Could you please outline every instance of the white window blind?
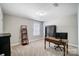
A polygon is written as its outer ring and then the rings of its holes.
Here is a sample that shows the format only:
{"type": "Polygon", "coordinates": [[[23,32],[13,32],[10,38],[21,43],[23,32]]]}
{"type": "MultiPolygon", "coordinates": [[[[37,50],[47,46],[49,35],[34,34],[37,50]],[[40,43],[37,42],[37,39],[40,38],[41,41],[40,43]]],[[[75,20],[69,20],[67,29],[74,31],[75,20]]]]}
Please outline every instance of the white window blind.
{"type": "Polygon", "coordinates": [[[34,22],[33,29],[33,35],[36,36],[40,35],[40,23],[36,22],[34,22]]]}

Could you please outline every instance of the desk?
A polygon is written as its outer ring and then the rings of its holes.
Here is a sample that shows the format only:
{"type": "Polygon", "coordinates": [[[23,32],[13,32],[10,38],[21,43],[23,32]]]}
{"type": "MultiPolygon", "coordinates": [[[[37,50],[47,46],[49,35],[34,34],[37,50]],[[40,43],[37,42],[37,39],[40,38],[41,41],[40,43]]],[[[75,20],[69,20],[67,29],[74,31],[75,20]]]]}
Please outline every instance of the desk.
{"type": "Polygon", "coordinates": [[[45,37],[44,44],[45,46],[44,47],[46,50],[46,41],[50,42],[49,43],[49,47],[50,47],[50,43],[53,43],[59,45],[63,45],[64,49],[63,47],[64,51],[63,49],[64,54],[63,54],[65,57],[66,49],[67,47],[67,54],[68,52],[68,40],[64,39],[63,40],[54,38],[52,37],[45,37]]]}

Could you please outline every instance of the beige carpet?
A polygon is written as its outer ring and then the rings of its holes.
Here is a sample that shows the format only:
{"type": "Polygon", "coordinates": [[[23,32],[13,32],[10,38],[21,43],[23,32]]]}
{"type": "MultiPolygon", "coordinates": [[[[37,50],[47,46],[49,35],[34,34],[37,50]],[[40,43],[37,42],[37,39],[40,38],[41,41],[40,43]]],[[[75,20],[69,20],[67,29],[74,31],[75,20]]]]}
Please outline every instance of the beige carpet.
{"type": "MultiPolygon", "coordinates": [[[[47,45],[46,51],[44,48],[44,40],[39,40],[37,41],[36,41],[29,43],[29,45],[22,46],[22,45],[13,46],[11,49],[11,55],[14,56],[63,56],[63,51],[60,51],[60,49],[55,50],[54,48],[54,44],[51,43],[51,47],[48,47],[48,42],[47,45]]],[[[69,46],[69,54],[66,54],[66,56],[77,56],[77,48],[69,46]]]]}

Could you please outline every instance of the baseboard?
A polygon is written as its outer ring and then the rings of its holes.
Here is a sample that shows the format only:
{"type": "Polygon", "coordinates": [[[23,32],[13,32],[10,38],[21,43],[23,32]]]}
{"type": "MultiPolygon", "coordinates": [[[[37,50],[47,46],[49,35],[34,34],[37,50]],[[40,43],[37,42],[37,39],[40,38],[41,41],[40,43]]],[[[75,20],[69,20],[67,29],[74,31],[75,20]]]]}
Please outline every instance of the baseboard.
{"type": "Polygon", "coordinates": [[[28,41],[31,42],[35,42],[33,41],[43,40],[41,39],[35,39],[33,40],[28,41]]]}
{"type": "MultiPolygon", "coordinates": [[[[68,43],[69,46],[72,46],[78,48],[78,45],[72,44],[73,43],[68,43]]],[[[35,40],[30,40],[29,43],[40,40],[43,40],[41,39],[33,39],[35,40]]],[[[14,46],[22,44],[18,42],[19,43],[14,43],[10,45],[13,46],[14,46]]]]}
{"type": "Polygon", "coordinates": [[[13,46],[14,46],[22,44],[18,42],[19,43],[14,43],[10,45],[13,46]]]}
{"type": "Polygon", "coordinates": [[[67,44],[74,47],[77,47],[78,49],[78,45],[70,43],[67,44]]]}
{"type": "MultiPolygon", "coordinates": [[[[12,43],[11,46],[14,46],[22,44],[19,42],[17,43],[12,43]]],[[[43,40],[41,39],[33,39],[35,40],[30,40],[29,43],[40,40],[43,40]]]]}

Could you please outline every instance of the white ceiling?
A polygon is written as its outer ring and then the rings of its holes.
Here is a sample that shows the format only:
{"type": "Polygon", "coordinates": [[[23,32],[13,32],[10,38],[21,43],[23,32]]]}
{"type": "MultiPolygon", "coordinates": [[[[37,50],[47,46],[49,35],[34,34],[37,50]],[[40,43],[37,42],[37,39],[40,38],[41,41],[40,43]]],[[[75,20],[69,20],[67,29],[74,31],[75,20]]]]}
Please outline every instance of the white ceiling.
{"type": "Polygon", "coordinates": [[[62,3],[64,4],[59,3],[57,7],[54,6],[53,3],[3,3],[1,4],[0,2],[0,5],[2,8],[4,14],[6,14],[18,16],[27,18],[27,17],[31,19],[42,21],[45,21],[53,18],[65,16],[77,14],[77,4],[69,3],[70,4],[66,3],[62,3]]]}

